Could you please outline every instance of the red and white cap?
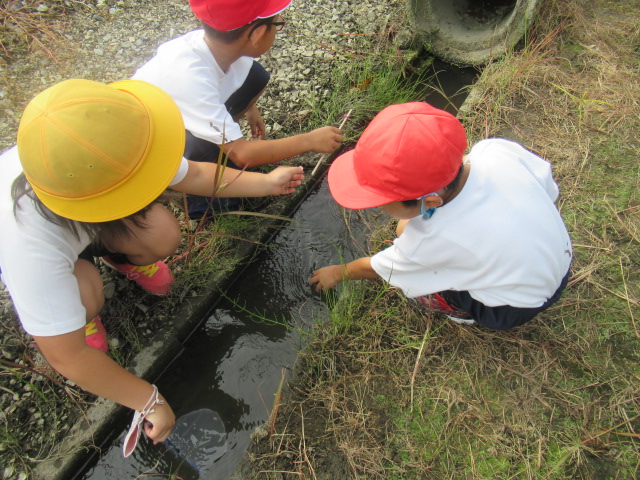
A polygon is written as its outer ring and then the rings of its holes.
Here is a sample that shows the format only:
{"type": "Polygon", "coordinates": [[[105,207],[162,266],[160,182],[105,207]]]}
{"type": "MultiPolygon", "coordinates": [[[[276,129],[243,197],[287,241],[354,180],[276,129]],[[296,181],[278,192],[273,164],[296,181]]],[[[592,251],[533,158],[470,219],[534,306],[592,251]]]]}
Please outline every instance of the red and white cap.
{"type": "Polygon", "coordinates": [[[435,108],[423,101],[388,106],[375,116],[361,136],[354,149],[336,158],[329,169],[328,180],[330,191],[335,200],[344,207],[356,209],[377,207],[396,201],[415,199],[445,187],[454,179],[460,167],[467,144],[465,130],[456,117],[445,111],[435,108]]]}
{"type": "Polygon", "coordinates": [[[216,30],[223,31],[230,31],[244,26],[260,18],[268,18],[278,14],[288,7],[292,0],[189,0],[191,8],[195,15],[203,22],[216,30]]]}

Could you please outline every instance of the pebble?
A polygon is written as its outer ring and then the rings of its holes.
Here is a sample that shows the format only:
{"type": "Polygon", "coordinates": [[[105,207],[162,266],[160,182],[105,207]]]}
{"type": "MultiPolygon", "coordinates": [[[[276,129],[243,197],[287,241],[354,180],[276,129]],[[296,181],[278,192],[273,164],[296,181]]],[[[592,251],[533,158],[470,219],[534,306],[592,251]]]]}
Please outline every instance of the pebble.
{"type": "Polygon", "coordinates": [[[109,282],[105,284],[103,288],[103,292],[105,299],[109,299],[112,298],[115,292],[115,285],[113,282],[109,282]]]}

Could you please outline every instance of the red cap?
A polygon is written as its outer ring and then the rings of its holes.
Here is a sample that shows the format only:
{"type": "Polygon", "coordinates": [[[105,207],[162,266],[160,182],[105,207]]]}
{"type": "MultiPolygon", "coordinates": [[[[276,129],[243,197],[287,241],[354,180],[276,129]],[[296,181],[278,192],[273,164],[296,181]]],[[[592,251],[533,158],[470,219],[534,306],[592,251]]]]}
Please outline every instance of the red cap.
{"type": "Polygon", "coordinates": [[[355,148],[335,159],[329,170],[328,179],[331,194],[340,205],[354,209],[377,207],[396,201],[415,199],[443,188],[454,179],[460,167],[467,144],[465,130],[459,121],[452,115],[423,102],[415,102],[388,106],[374,117],[358,141],[355,148]]]}
{"type": "Polygon", "coordinates": [[[259,18],[269,18],[283,11],[291,2],[291,0],[189,0],[191,8],[195,15],[203,22],[216,30],[223,31],[228,31],[237,29],[250,23],[259,18]]]}

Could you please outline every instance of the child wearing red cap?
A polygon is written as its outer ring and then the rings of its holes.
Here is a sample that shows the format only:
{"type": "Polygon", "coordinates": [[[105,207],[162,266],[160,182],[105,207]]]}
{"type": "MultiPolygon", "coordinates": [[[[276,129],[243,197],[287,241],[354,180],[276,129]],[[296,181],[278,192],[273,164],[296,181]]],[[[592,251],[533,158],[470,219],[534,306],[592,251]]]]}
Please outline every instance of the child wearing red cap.
{"type": "Polygon", "coordinates": [[[130,80],[107,85],[86,80],[66,80],[43,91],[29,103],[21,119],[16,146],[0,155],[0,272],[24,329],[33,337],[39,349],[54,369],[86,390],[136,410],[131,440],[125,443],[125,453],[130,454],[146,419],[151,423],[144,424],[147,435],[156,442],[167,438],[175,422],[173,411],[154,386],[130,373],[106,355],[108,345],[99,315],[104,302],[103,283],[90,251],[91,247],[126,258],[128,270],[140,286],[155,293],[167,292],[172,278],[162,259],[174,253],[180,242],[180,229],[174,214],[155,200],[168,188],[183,192],[209,196],[263,196],[291,193],[303,179],[301,167],[278,167],[268,174],[238,171],[228,168],[219,173],[216,164],[191,162],[184,159],[184,126],[178,107],[164,91],[148,83],[130,80]]]}
{"type": "MultiPolygon", "coordinates": [[[[282,139],[265,140],[265,124],[255,104],[266,88],[270,75],[254,58],[264,55],[273,45],[277,31],[285,27],[284,19],[279,15],[292,0],[190,0],[191,9],[203,24],[203,30],[193,31],[160,46],[155,56],[135,73],[133,78],[150,82],[160,87],[170,94],[181,110],[187,131],[185,157],[195,161],[216,162],[221,148],[229,157],[229,166],[242,169],[273,163],[306,152],[330,153],[338,148],[342,140],[341,130],[330,126],[282,139]],[[238,121],[244,115],[250,127],[253,141],[245,139],[238,121]]],[[[211,208],[209,199],[189,197],[189,213],[192,218],[199,218],[211,208]]]]}
{"type": "Polygon", "coordinates": [[[552,177],[550,164],[516,143],[502,139],[488,139],[477,143],[464,158],[467,145],[464,128],[455,117],[426,103],[418,102],[388,106],[376,116],[365,130],[354,149],[338,157],[330,167],[328,181],[332,196],[342,206],[355,209],[378,207],[399,221],[394,245],[370,257],[364,257],[343,265],[333,265],[315,270],[309,282],[319,290],[329,289],[346,280],[380,277],[426,307],[444,313],[459,323],[477,323],[493,329],[506,330],[525,323],[557,301],[567,282],[572,255],[570,238],[554,202],[558,195],[558,188],[552,177]]]}

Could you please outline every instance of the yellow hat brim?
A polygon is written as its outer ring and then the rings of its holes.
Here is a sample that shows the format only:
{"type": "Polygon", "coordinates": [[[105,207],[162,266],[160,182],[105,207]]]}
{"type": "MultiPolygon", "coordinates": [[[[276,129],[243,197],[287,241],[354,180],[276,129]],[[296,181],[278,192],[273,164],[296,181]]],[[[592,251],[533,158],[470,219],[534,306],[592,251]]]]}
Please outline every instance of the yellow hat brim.
{"type": "Polygon", "coordinates": [[[170,96],[160,88],[147,82],[136,80],[126,80],[109,84],[109,86],[132,95],[147,109],[151,123],[153,133],[146,156],[137,169],[121,184],[105,193],[87,198],[70,199],[51,195],[32,185],[35,193],[50,210],[59,215],[73,220],[92,223],[112,221],[126,217],[139,211],[150,204],[164,192],[177,172],[183,157],[185,142],[185,128],[179,108],[170,96]]]}

